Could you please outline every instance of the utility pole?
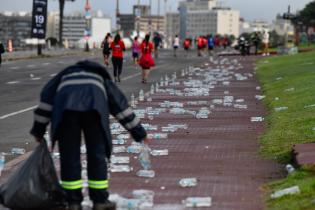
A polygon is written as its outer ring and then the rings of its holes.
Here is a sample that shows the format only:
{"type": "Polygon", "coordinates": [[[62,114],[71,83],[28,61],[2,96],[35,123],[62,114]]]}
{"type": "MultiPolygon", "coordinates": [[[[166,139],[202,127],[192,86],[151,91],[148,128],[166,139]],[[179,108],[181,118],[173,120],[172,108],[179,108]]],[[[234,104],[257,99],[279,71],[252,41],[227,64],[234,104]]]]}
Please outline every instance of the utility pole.
{"type": "Polygon", "coordinates": [[[158,10],[157,14],[158,12],[157,25],[157,30],[159,34],[160,27],[159,29],[160,17],[160,0],[158,0],[158,10]]]}
{"type": "Polygon", "coordinates": [[[116,0],[116,24],[117,32],[121,31],[120,30],[120,17],[119,4],[119,0],[116,0]]]}
{"type": "Polygon", "coordinates": [[[85,11],[86,12],[85,15],[86,22],[85,37],[86,42],[85,47],[85,51],[88,52],[89,50],[89,44],[88,42],[90,38],[91,34],[91,6],[89,0],[86,0],[85,11]]]}
{"type": "Polygon", "coordinates": [[[135,10],[136,14],[134,15],[136,15],[137,29],[137,35],[139,38],[140,32],[140,19],[141,13],[140,4],[140,0],[138,0],[137,4],[137,8],[138,7],[136,11],[135,10]]]}
{"type": "Polygon", "coordinates": [[[149,22],[149,33],[152,34],[152,0],[150,0],[150,7],[149,22]]]}

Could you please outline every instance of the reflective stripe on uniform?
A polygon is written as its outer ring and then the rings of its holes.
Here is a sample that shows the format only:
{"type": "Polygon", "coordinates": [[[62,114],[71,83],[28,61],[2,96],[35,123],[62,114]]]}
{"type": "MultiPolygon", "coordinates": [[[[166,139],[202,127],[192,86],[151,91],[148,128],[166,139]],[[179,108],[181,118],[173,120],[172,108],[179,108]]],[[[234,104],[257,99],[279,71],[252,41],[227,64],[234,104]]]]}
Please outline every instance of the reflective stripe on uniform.
{"type": "Polygon", "coordinates": [[[89,72],[85,72],[84,71],[80,72],[76,72],[65,75],[62,78],[63,81],[64,79],[78,76],[88,76],[93,77],[99,80],[103,83],[104,82],[103,78],[99,75],[94,73],[89,72]]]}
{"type": "Polygon", "coordinates": [[[45,123],[43,124],[49,123],[50,120],[51,119],[37,114],[34,115],[34,120],[40,123],[45,123]]]}
{"type": "Polygon", "coordinates": [[[108,180],[102,180],[98,181],[94,180],[88,180],[88,184],[89,188],[94,189],[107,189],[108,187],[108,180]]]}
{"type": "Polygon", "coordinates": [[[48,104],[49,103],[40,102],[38,106],[38,108],[46,111],[52,111],[52,105],[48,104]]]}
{"type": "Polygon", "coordinates": [[[57,91],[60,91],[63,87],[77,85],[94,85],[101,89],[104,94],[105,98],[107,98],[107,95],[104,86],[100,81],[93,79],[75,79],[71,80],[68,80],[62,81],[59,85],[57,89],[57,91]]]}
{"type": "Polygon", "coordinates": [[[61,181],[61,184],[62,188],[63,188],[67,190],[74,190],[81,189],[83,185],[83,181],[82,180],[78,180],[76,181],[61,181]]]}
{"type": "Polygon", "coordinates": [[[130,130],[137,126],[140,122],[139,118],[135,117],[131,122],[127,123],[124,125],[127,130],[130,130]]]}
{"type": "Polygon", "coordinates": [[[123,111],[119,113],[115,116],[118,120],[122,120],[127,117],[131,115],[133,112],[133,110],[129,107],[123,111]]]}

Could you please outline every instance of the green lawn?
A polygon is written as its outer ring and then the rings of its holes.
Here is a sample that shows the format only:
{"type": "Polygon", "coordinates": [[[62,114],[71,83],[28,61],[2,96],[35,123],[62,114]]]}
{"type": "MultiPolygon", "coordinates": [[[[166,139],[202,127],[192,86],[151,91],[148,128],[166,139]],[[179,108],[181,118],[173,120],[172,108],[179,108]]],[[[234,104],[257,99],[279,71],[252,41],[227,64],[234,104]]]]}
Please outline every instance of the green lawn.
{"type": "MultiPolygon", "coordinates": [[[[265,96],[264,102],[269,111],[267,118],[268,127],[266,132],[261,138],[261,152],[264,157],[275,159],[282,163],[287,163],[291,161],[291,151],[292,145],[307,142],[315,142],[315,51],[308,53],[303,53],[292,56],[286,56],[270,57],[259,60],[257,65],[258,67],[257,73],[263,88],[265,96]],[[277,107],[289,107],[286,110],[276,111],[277,107]]],[[[283,180],[268,185],[266,190],[269,192],[291,186],[298,185],[301,189],[301,194],[275,199],[267,199],[267,205],[269,210],[315,210],[315,200],[313,204],[312,202],[315,198],[315,175],[313,170],[301,169],[283,180]]]]}

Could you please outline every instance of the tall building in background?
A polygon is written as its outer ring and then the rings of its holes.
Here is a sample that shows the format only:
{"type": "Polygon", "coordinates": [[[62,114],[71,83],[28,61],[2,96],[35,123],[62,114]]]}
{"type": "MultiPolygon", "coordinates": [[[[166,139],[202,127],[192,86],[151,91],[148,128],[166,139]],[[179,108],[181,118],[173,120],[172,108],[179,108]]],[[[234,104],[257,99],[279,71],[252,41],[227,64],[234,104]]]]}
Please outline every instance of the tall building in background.
{"type": "MultiPolygon", "coordinates": [[[[63,41],[68,40],[70,47],[73,46],[84,38],[86,26],[86,21],[85,16],[82,12],[77,12],[70,15],[64,16],[63,31],[63,41]]],[[[91,38],[92,42],[100,43],[108,32],[111,32],[111,19],[108,17],[104,17],[100,11],[96,13],[92,14],[91,23],[91,38]]],[[[58,38],[59,30],[59,12],[51,12],[48,16],[47,35],[45,36],[49,37],[58,38]]]]}
{"type": "Polygon", "coordinates": [[[159,33],[163,34],[165,33],[164,24],[165,20],[164,16],[152,15],[151,17],[150,12],[150,6],[148,5],[135,5],[133,8],[133,13],[131,14],[120,14],[120,29],[125,37],[129,37],[132,33],[139,30],[140,31],[146,33],[150,32],[149,24],[150,20],[151,22],[152,31],[155,32],[159,31],[159,33]]]}
{"type": "Polygon", "coordinates": [[[26,46],[26,40],[31,38],[31,30],[32,20],[31,15],[30,13],[22,12],[15,13],[9,12],[3,12],[5,13],[0,13],[0,39],[3,43],[7,43],[9,39],[10,40],[11,40],[14,48],[17,49],[22,48],[26,46]]]}
{"type": "MultiPolygon", "coordinates": [[[[219,7],[216,0],[187,0],[179,3],[179,12],[178,16],[179,26],[179,34],[182,39],[187,38],[195,38],[201,35],[215,34],[226,35],[230,35],[239,36],[239,26],[240,12],[227,7],[219,7]]],[[[166,14],[166,22],[167,34],[175,35],[177,28],[172,31],[167,31],[171,29],[170,25],[174,25],[174,20],[178,17],[174,14],[166,14]]]]}

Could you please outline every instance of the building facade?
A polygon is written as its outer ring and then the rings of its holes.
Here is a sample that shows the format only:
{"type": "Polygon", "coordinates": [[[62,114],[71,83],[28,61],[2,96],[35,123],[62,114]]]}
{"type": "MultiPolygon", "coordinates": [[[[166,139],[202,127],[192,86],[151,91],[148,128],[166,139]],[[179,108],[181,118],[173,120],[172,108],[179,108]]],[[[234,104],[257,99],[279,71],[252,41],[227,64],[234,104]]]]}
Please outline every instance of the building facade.
{"type": "Polygon", "coordinates": [[[170,47],[172,45],[172,41],[174,37],[180,33],[180,26],[179,21],[180,23],[180,18],[179,13],[167,13],[165,19],[165,38],[166,38],[164,43],[166,44],[166,47],[170,47]]]}
{"type": "Polygon", "coordinates": [[[179,3],[179,12],[178,16],[175,14],[170,14],[172,13],[166,15],[166,34],[173,36],[177,32],[177,28],[172,31],[171,26],[176,26],[176,22],[175,24],[173,20],[178,21],[179,29],[179,34],[182,39],[187,38],[196,38],[197,36],[204,35],[212,34],[229,35],[239,36],[239,26],[240,12],[229,8],[217,7],[217,0],[187,0],[179,3]]]}
{"type": "MultiPolygon", "coordinates": [[[[86,27],[86,21],[85,17],[83,13],[73,13],[72,15],[68,15],[64,16],[63,23],[63,42],[68,42],[69,46],[73,46],[84,38],[84,34],[86,27]]],[[[111,32],[111,19],[107,17],[97,17],[97,15],[93,15],[91,19],[91,39],[98,43],[102,41],[105,37],[106,33],[111,32]]],[[[59,12],[51,12],[48,17],[47,33],[46,36],[47,38],[51,37],[56,38],[59,42],[59,12]]]]}
{"type": "Polygon", "coordinates": [[[148,33],[159,32],[160,34],[164,34],[165,32],[165,17],[163,16],[151,15],[150,8],[150,6],[146,5],[135,5],[133,8],[133,13],[131,14],[120,14],[120,21],[121,31],[123,32],[124,36],[129,37],[134,31],[148,33]]]}
{"type": "Polygon", "coordinates": [[[11,40],[13,45],[13,48],[24,48],[26,45],[26,40],[31,38],[31,29],[32,21],[31,14],[27,13],[12,13],[6,12],[8,13],[4,13],[0,14],[0,39],[5,45],[7,44],[9,40],[11,40]]]}

